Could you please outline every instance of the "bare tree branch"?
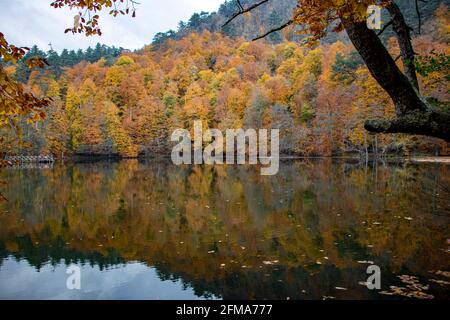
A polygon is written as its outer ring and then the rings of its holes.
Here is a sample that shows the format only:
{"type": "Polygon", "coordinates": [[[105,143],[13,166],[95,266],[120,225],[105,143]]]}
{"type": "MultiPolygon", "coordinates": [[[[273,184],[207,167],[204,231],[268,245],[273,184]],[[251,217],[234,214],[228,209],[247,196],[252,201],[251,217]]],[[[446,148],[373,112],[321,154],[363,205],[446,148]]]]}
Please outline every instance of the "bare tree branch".
{"type": "Polygon", "coordinates": [[[224,27],[226,26],[239,16],[251,11],[264,4],[270,1],[271,0],[263,0],[245,9],[243,7],[240,2],[241,1],[238,1],[238,5],[240,9],[240,11],[236,13],[223,24],[222,27],[224,27]]]}
{"type": "Polygon", "coordinates": [[[276,28],[270,30],[264,34],[257,37],[252,40],[252,41],[256,41],[264,38],[271,34],[282,30],[294,23],[294,20],[289,20],[289,21],[282,25],[276,28]]]}
{"type": "Polygon", "coordinates": [[[422,22],[421,14],[420,12],[418,0],[415,0],[415,6],[418,19],[418,33],[421,34],[422,22]]]}
{"type": "MultiPolygon", "coordinates": [[[[240,0],[236,0],[238,8],[239,8],[239,12],[236,13],[224,23],[222,27],[226,26],[239,16],[251,11],[266,3],[270,1],[271,0],[264,0],[252,5],[245,9],[242,4],[240,0]]],[[[253,39],[252,40],[252,41],[256,41],[266,37],[271,34],[282,30],[294,23],[294,22],[293,18],[287,22],[276,28],[272,29],[265,33],[253,39]]]]}
{"type": "Polygon", "coordinates": [[[241,0],[236,0],[239,8],[241,12],[242,11],[244,10],[244,9],[240,1],[241,0]]]}
{"type": "Polygon", "coordinates": [[[380,36],[388,27],[392,25],[393,21],[391,20],[382,28],[383,29],[379,31],[377,35],[380,36]]]}

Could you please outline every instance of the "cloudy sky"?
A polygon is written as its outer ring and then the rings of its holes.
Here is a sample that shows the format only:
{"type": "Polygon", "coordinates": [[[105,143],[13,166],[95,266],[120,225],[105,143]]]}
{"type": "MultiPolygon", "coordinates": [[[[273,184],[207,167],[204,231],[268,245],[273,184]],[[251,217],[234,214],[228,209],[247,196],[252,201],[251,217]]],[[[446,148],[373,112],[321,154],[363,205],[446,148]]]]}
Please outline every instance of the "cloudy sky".
{"type": "Polygon", "coordinates": [[[92,46],[99,42],[112,46],[134,49],[141,48],[145,45],[150,43],[154,36],[158,32],[176,28],[180,20],[187,21],[193,13],[204,11],[210,12],[217,11],[223,0],[140,0],[136,19],[128,16],[115,18],[102,14],[100,22],[103,33],[101,37],[95,36],[87,38],[83,35],[64,34],[64,30],[73,24],[73,17],[78,12],[65,9],[55,9],[49,6],[52,0],[0,0],[0,32],[4,33],[8,42],[21,46],[31,46],[35,44],[48,51],[50,42],[55,50],[60,51],[64,48],[72,49],[85,48],[92,46]]]}

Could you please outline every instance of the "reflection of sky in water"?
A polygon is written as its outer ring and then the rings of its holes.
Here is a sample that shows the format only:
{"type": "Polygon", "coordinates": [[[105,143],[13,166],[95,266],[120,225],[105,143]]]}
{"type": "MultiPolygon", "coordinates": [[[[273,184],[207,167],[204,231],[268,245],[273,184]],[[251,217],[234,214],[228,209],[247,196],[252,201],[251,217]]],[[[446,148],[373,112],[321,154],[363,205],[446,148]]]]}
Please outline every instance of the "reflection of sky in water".
{"type": "Polygon", "coordinates": [[[184,289],[181,281],[164,281],[160,280],[154,268],[150,268],[140,263],[131,263],[102,271],[96,266],[92,267],[88,265],[81,266],[81,290],[67,290],[66,281],[70,275],[66,274],[66,264],[60,264],[56,266],[44,265],[39,272],[26,261],[17,261],[13,258],[4,259],[0,271],[0,299],[56,299],[60,300],[81,299],[98,299],[107,300],[142,299],[149,300],[184,299],[191,300],[198,299],[191,288],[184,289]]]}

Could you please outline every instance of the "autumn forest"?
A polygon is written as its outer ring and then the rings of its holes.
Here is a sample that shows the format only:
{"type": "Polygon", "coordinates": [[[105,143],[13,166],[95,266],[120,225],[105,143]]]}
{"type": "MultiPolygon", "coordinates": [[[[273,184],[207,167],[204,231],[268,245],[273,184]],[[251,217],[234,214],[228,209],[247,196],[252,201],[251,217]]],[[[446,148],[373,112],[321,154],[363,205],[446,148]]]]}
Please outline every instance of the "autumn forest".
{"type": "MultiPolygon", "coordinates": [[[[42,120],[29,124],[26,118],[20,119],[17,130],[3,129],[1,150],[11,153],[28,154],[52,154],[57,157],[79,154],[112,155],[127,157],[165,155],[170,149],[170,133],[177,128],[191,128],[194,120],[202,120],[206,127],[223,129],[228,128],[277,128],[281,130],[281,152],[285,155],[324,156],[373,153],[407,155],[411,153],[444,154],[448,151],[446,143],[438,139],[406,135],[372,135],[364,129],[364,120],[391,117],[395,112],[393,103],[371,76],[360,56],[345,36],[314,46],[306,46],[296,41],[251,41],[204,30],[156,43],[134,52],[113,48],[98,47],[85,53],[69,54],[66,50],[58,61],[60,66],[54,64],[42,70],[24,70],[20,66],[12,65],[6,69],[9,74],[20,78],[37,97],[50,97],[53,101],[42,113],[42,120]]],[[[418,58],[420,91],[434,104],[441,108],[448,108],[448,27],[449,23],[448,6],[441,4],[422,28],[422,33],[414,37],[413,42],[418,58]],[[447,67],[434,68],[428,67],[429,61],[443,60],[447,67]]],[[[389,36],[386,42],[392,57],[398,56],[400,49],[394,38],[389,36]]],[[[34,55],[46,55],[34,47],[34,55]]]]}

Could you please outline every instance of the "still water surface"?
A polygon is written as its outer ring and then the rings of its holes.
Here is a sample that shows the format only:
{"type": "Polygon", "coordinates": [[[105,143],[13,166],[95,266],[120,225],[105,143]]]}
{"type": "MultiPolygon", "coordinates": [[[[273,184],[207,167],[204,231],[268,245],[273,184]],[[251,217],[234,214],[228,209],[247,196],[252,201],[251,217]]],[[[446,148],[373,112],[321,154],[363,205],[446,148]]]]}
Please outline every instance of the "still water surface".
{"type": "Polygon", "coordinates": [[[117,163],[93,163],[49,168],[9,168],[1,172],[0,179],[8,183],[1,188],[8,201],[0,204],[0,299],[400,299],[423,298],[450,299],[450,165],[381,164],[368,166],[331,160],[282,162],[279,175],[271,177],[260,176],[258,168],[242,166],[175,166],[167,162],[151,162],[125,161],[117,163]],[[364,283],[368,277],[366,270],[370,264],[378,265],[382,271],[381,290],[368,290],[364,283]],[[68,290],[66,269],[70,264],[81,267],[81,290],[68,290]]]}

